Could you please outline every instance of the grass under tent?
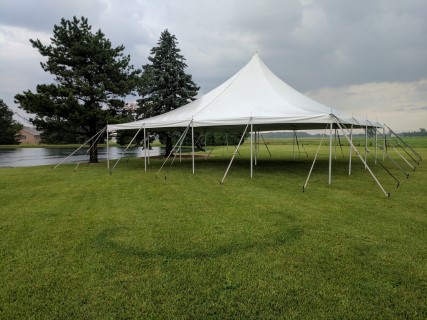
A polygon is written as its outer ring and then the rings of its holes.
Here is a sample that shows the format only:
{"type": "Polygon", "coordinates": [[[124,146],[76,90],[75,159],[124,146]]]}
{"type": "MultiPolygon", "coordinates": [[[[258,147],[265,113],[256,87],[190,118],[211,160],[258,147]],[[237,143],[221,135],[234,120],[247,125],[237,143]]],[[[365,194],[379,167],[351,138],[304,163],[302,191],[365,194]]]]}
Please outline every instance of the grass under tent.
{"type": "MultiPolygon", "coordinates": [[[[81,165],[73,172],[75,165],[62,165],[53,171],[50,166],[0,169],[0,318],[87,319],[172,318],[223,318],[402,319],[425,319],[427,315],[427,172],[425,160],[407,178],[387,160],[385,164],[400,181],[399,189],[387,172],[368,157],[372,170],[392,197],[386,198],[357,157],[353,154],[352,175],[348,175],[348,147],[338,148],[333,164],[332,185],[328,185],[328,147],[322,147],[306,191],[301,192],[317,148],[316,143],[304,145],[309,157],[302,151],[294,156],[292,144],[269,144],[271,158],[262,145],[253,180],[249,175],[249,148],[246,142],[237,156],[223,185],[219,184],[232,152],[220,147],[214,149],[209,159],[196,158],[196,173],[191,175],[191,159],[176,160],[171,168],[167,163],[156,179],[156,173],[163,161],[152,159],[146,173],[143,159],[123,159],[110,176],[105,164],[81,165]]],[[[416,148],[423,158],[427,159],[427,148],[416,148]]]]}

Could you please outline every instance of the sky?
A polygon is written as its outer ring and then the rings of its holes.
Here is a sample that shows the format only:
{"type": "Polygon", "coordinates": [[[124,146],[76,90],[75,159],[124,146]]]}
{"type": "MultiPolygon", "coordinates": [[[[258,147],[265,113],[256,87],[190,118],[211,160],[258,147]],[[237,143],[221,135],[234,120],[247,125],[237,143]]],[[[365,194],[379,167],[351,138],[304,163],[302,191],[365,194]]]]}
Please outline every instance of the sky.
{"type": "MultiPolygon", "coordinates": [[[[274,73],[291,86],[315,100],[348,114],[385,123],[396,131],[416,131],[427,126],[427,1],[421,0],[178,0],[0,0],[0,96],[12,110],[24,117],[29,116],[13,102],[15,94],[30,90],[34,92],[37,84],[52,83],[52,77],[40,68],[41,56],[28,39],[40,39],[43,44],[49,44],[54,25],[59,25],[61,18],[86,17],[94,31],[100,29],[114,46],[124,45],[126,54],[131,55],[131,64],[138,68],[147,63],[151,48],[156,46],[162,31],[166,29],[175,36],[188,66],[186,71],[201,88],[199,94],[207,93],[236,73],[257,53],[274,73]]],[[[138,97],[127,97],[129,102],[138,97]]],[[[26,124],[20,117],[14,118],[26,124]]]]}

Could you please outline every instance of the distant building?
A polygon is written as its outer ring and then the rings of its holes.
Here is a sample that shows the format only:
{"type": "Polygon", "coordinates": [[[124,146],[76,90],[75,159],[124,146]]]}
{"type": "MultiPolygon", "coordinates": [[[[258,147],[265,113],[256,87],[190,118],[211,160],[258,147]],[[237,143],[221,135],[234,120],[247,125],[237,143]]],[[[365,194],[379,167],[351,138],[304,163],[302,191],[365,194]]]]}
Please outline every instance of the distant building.
{"type": "Polygon", "coordinates": [[[24,127],[21,131],[20,129],[19,138],[19,142],[22,144],[40,144],[41,140],[40,136],[41,132],[31,127],[24,127]]]}

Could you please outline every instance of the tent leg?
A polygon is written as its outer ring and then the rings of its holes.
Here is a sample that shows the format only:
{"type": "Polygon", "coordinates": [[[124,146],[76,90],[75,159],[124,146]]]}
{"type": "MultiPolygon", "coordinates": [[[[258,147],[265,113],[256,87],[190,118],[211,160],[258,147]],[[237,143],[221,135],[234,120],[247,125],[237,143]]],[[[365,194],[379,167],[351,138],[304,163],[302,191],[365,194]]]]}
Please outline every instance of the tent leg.
{"type": "Polygon", "coordinates": [[[147,148],[146,133],[146,129],[144,125],[144,141],[143,145],[144,149],[144,170],[146,173],[147,169],[147,148]]]}
{"type": "MultiPolygon", "coordinates": [[[[234,151],[231,159],[229,164],[221,181],[220,182],[222,185],[224,181],[234,159],[243,140],[248,128],[249,124],[249,121],[242,135],[238,145],[237,146],[234,151]]],[[[252,120],[251,118],[250,122],[252,120]]]]}
{"type": "Polygon", "coordinates": [[[331,184],[332,176],[332,141],[333,123],[331,120],[330,125],[330,129],[329,146],[329,172],[328,183],[331,184]]]}
{"type": "Polygon", "coordinates": [[[344,135],[350,143],[351,147],[355,151],[357,155],[360,159],[365,165],[367,169],[375,181],[383,192],[387,197],[390,197],[390,193],[386,192],[379,181],[366,163],[361,155],[357,149],[351,141],[345,132],[343,128],[340,123],[338,118],[336,118],[337,120],[337,125],[341,130],[344,135]]]}
{"type": "Polygon", "coordinates": [[[251,120],[251,134],[250,155],[250,162],[251,160],[250,169],[250,176],[252,179],[253,175],[253,139],[254,141],[253,137],[254,133],[253,131],[253,127],[252,118],[251,120]]]}
{"type": "Polygon", "coordinates": [[[378,157],[377,153],[378,153],[377,151],[378,147],[377,145],[378,141],[378,137],[376,127],[375,129],[375,162],[373,163],[377,164],[377,155],[378,157]]]}
{"type": "Polygon", "coordinates": [[[383,143],[383,153],[382,151],[383,157],[383,161],[385,161],[386,147],[386,138],[385,129],[383,126],[383,134],[384,138],[383,143]]]}
{"type": "Polygon", "coordinates": [[[368,140],[368,128],[366,124],[365,131],[365,151],[364,155],[365,165],[365,169],[367,169],[367,156],[368,140]]]}
{"type": "Polygon", "coordinates": [[[351,126],[350,136],[350,140],[349,157],[349,175],[351,175],[351,171],[352,167],[351,169],[352,161],[352,151],[353,151],[351,147],[352,142],[353,138],[353,123],[351,126]]]}
{"type": "Polygon", "coordinates": [[[195,160],[194,143],[194,125],[192,121],[192,171],[194,175],[195,171],[195,160]]]}

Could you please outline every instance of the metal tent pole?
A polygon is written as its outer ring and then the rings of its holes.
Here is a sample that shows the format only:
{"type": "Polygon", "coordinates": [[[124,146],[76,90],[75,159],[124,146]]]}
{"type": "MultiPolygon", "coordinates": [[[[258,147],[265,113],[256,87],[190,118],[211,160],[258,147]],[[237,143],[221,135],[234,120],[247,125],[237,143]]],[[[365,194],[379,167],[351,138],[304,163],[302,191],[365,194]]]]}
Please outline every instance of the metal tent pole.
{"type": "Polygon", "coordinates": [[[340,123],[340,120],[336,117],[335,117],[337,121],[337,125],[341,130],[347,139],[350,143],[351,146],[356,153],[356,154],[365,165],[367,169],[380,188],[387,197],[390,197],[390,193],[386,192],[379,181],[366,163],[360,153],[351,141],[345,132],[343,128],[340,123]]]}
{"type": "MultiPolygon", "coordinates": [[[[352,161],[352,151],[353,151],[350,145],[349,152],[349,175],[351,175],[351,170],[352,168],[351,169],[352,161]]],[[[353,136],[353,124],[351,125],[350,138],[350,144],[352,144],[353,136]]]]}
{"type": "Polygon", "coordinates": [[[367,169],[367,156],[368,140],[368,132],[367,125],[366,123],[365,132],[365,151],[364,155],[365,165],[365,169],[367,169]]]}
{"type": "Polygon", "coordinates": [[[377,145],[378,141],[378,137],[376,127],[375,128],[375,162],[373,163],[377,164],[377,153],[378,153],[377,151],[378,147],[377,145]]]}
{"type": "Polygon", "coordinates": [[[250,150],[250,162],[251,160],[250,169],[250,173],[251,179],[253,176],[253,134],[254,136],[253,128],[252,117],[250,121],[251,127],[251,133],[250,150]]]}
{"type": "Polygon", "coordinates": [[[144,169],[146,173],[147,170],[147,148],[146,133],[146,129],[144,125],[144,141],[143,145],[144,149],[144,169]]]}
{"type": "Polygon", "coordinates": [[[331,184],[332,176],[332,136],[333,128],[332,130],[333,125],[333,121],[331,119],[330,125],[330,129],[329,146],[329,170],[328,183],[331,184]]]}
{"type": "Polygon", "coordinates": [[[192,132],[192,169],[194,175],[195,172],[195,160],[194,143],[194,123],[192,120],[191,124],[192,132]]]}

